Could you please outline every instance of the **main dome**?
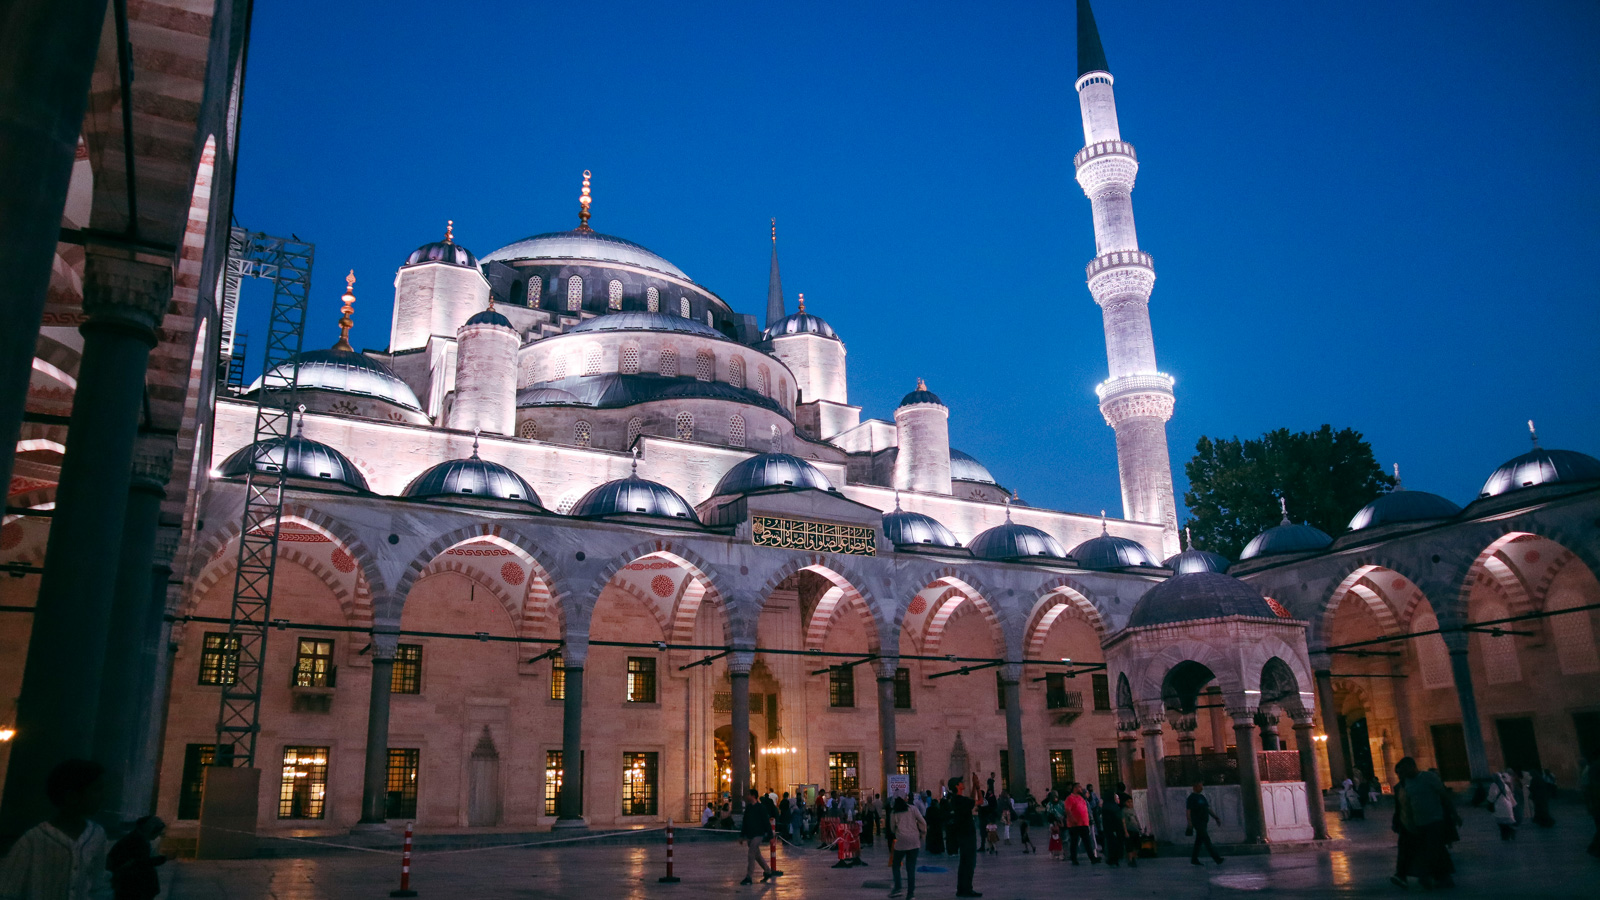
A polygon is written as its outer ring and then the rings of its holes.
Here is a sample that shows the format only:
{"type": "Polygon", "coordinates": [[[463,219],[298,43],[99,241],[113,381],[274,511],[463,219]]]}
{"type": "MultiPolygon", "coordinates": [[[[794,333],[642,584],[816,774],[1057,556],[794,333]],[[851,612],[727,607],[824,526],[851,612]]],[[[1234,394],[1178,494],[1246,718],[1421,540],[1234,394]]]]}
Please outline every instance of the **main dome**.
{"type": "Polygon", "coordinates": [[[532,487],[516,472],[501,464],[481,459],[475,454],[469,458],[446,461],[430,468],[418,476],[404,489],[402,496],[420,499],[438,497],[468,497],[526,502],[540,507],[540,500],[532,487]]]}
{"type": "Polygon", "coordinates": [[[1105,533],[1084,542],[1072,550],[1070,556],[1084,568],[1100,570],[1133,566],[1156,567],[1160,565],[1148,549],[1140,543],[1131,539],[1105,533]]]}
{"type": "Polygon", "coordinates": [[[692,280],[681,270],[669,261],[640,245],[624,239],[586,229],[576,229],[571,231],[546,233],[528,237],[502,247],[483,257],[483,262],[552,259],[568,259],[625,264],[658,271],[687,280],[692,280]]]}
{"type": "Polygon", "coordinates": [[[1579,452],[1562,450],[1548,450],[1537,447],[1531,451],[1506,462],[1496,469],[1486,482],[1478,497],[1483,498],[1496,496],[1520,489],[1542,485],[1600,480],[1600,460],[1579,452]]]}
{"type": "MultiPolygon", "coordinates": [[[[421,406],[412,389],[384,364],[352,350],[327,349],[302,352],[299,356],[298,389],[303,390],[324,390],[372,397],[420,412],[421,406]]],[[[295,374],[292,363],[283,363],[273,369],[273,373],[286,382],[295,374]]],[[[261,387],[262,379],[258,378],[248,389],[252,393],[261,387]]]]}
{"type": "Polygon", "coordinates": [[[603,483],[589,491],[572,508],[569,515],[576,517],[597,517],[613,515],[636,515],[698,522],[693,510],[684,498],[667,486],[634,476],[603,483]]]}
{"type": "Polygon", "coordinates": [[[1149,589],[1134,606],[1127,623],[1128,627],[1148,626],[1233,616],[1244,616],[1269,619],[1280,618],[1259,591],[1237,578],[1214,572],[1195,572],[1172,576],[1149,589]]]}
{"type": "Polygon", "coordinates": [[[1451,501],[1439,495],[1423,491],[1405,490],[1395,490],[1379,496],[1358,511],[1347,526],[1347,530],[1354,531],[1391,524],[1454,518],[1460,511],[1460,507],[1451,501]]]}
{"type": "Polygon", "coordinates": [[[221,476],[230,477],[247,475],[253,464],[256,472],[271,473],[282,472],[286,477],[338,483],[363,491],[370,490],[364,476],[349,459],[331,446],[299,436],[286,438],[273,438],[241,448],[226,458],[219,468],[221,476]]]}
{"type": "Polygon", "coordinates": [[[895,545],[929,545],[947,548],[959,548],[959,543],[953,534],[941,523],[928,515],[897,509],[883,516],[884,536],[895,545]]]}
{"type": "Polygon", "coordinates": [[[1056,539],[1038,528],[1009,521],[984,531],[975,536],[968,545],[973,555],[980,558],[1000,560],[1031,557],[1068,558],[1068,554],[1056,539]]]}
{"type": "Polygon", "coordinates": [[[781,453],[769,453],[755,456],[741,462],[728,471],[720,480],[713,492],[713,496],[737,495],[772,487],[788,488],[794,490],[809,488],[828,491],[835,490],[828,478],[816,467],[800,457],[781,453]]]}
{"type": "Polygon", "coordinates": [[[640,331],[667,332],[696,335],[727,341],[726,336],[696,319],[666,313],[630,310],[613,312],[587,319],[568,329],[566,334],[617,331],[640,331]]]}

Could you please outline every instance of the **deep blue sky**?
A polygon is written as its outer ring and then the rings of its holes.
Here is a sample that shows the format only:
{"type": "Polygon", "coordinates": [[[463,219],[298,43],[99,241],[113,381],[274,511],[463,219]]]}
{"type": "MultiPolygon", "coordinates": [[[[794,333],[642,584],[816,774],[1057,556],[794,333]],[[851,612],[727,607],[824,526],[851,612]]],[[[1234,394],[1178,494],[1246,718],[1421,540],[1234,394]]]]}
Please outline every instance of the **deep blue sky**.
{"type": "MultiPolygon", "coordinates": [[[[331,345],[344,272],[357,270],[356,346],[386,346],[395,268],[453,217],[458,240],[481,255],[525,235],[574,227],[581,170],[594,170],[594,227],[653,248],[744,312],[763,313],[770,216],[778,217],[785,288],[834,325],[848,345],[852,401],[884,418],[920,375],[951,407],[951,438],[1034,504],[1081,511],[1120,510],[1113,438],[1091,391],[1106,373],[1100,317],[1082,278],[1094,248],[1088,203],[1072,178],[1071,156],[1081,145],[1072,3],[335,3],[257,3],[244,104],[236,217],[251,229],[297,234],[318,244],[309,346],[331,345]]],[[[1143,163],[1134,201],[1142,246],[1155,256],[1158,280],[1151,307],[1161,368],[1177,377],[1178,407],[1168,429],[1177,479],[1200,434],[1253,436],[1275,427],[1353,426],[1368,435],[1382,464],[1400,462],[1407,485],[1470,501],[1493,466],[1527,448],[1524,419],[1537,419],[1545,445],[1600,454],[1600,178],[1600,4],[1578,0],[1298,3],[1101,0],[1095,7],[1116,87],[1123,133],[1143,163]]]]}

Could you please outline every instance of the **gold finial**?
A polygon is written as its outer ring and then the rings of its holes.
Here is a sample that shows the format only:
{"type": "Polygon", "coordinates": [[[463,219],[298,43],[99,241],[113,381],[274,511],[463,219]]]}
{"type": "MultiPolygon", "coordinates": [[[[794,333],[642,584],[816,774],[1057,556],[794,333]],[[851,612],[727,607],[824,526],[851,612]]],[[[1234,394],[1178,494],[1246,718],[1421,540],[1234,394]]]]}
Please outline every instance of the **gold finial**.
{"type": "Polygon", "coordinates": [[[1187,545],[1187,549],[1192,550],[1194,549],[1194,545],[1192,537],[1192,533],[1190,527],[1186,526],[1184,530],[1187,545]]]}
{"type": "Polygon", "coordinates": [[[591,181],[592,173],[586,169],[583,173],[582,192],[579,200],[580,204],[580,225],[578,230],[583,231],[590,230],[588,223],[591,215],[590,208],[592,200],[591,195],[591,181]]]}
{"type": "Polygon", "coordinates": [[[445,243],[449,244],[453,244],[453,220],[447,220],[447,226],[445,238],[445,243]]]}
{"type": "Polygon", "coordinates": [[[772,240],[775,245],[776,239],[776,222],[775,217],[771,219],[771,228],[772,240]]]}
{"type": "Polygon", "coordinates": [[[924,379],[922,377],[918,377],[917,382],[916,391],[926,391],[927,389],[924,379]]]}
{"type": "Polygon", "coordinates": [[[347,289],[342,298],[341,316],[338,322],[341,331],[341,335],[333,350],[354,351],[348,339],[350,330],[353,326],[353,304],[356,299],[353,293],[353,286],[356,280],[352,269],[346,278],[347,289]]]}
{"type": "Polygon", "coordinates": [[[1287,525],[1292,524],[1287,511],[1286,497],[1280,495],[1279,500],[1280,506],[1280,510],[1282,514],[1282,519],[1280,525],[1287,525]]]}
{"type": "Polygon", "coordinates": [[[1535,448],[1539,447],[1537,434],[1534,421],[1530,419],[1527,423],[1532,443],[1535,448]]]}
{"type": "Polygon", "coordinates": [[[805,301],[803,293],[798,295],[798,312],[803,314],[805,311],[805,301]]]}
{"type": "Polygon", "coordinates": [[[1397,491],[1402,489],[1402,485],[1400,473],[1400,468],[1398,463],[1393,463],[1394,478],[1395,482],[1393,490],[1397,491]]]}

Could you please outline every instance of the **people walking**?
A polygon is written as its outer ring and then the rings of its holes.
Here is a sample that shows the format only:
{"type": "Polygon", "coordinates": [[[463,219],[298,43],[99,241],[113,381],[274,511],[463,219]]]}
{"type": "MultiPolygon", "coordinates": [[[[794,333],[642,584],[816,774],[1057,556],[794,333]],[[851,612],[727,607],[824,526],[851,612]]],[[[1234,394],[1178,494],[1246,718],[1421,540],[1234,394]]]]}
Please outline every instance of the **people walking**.
{"type": "Polygon", "coordinates": [[[946,819],[944,801],[940,799],[931,799],[931,793],[925,816],[926,828],[925,846],[930,855],[937,855],[946,853],[945,829],[946,819]]]}
{"type": "Polygon", "coordinates": [[[160,893],[159,877],[155,869],[167,862],[167,857],[153,853],[154,845],[165,831],[165,823],[157,816],[145,816],[136,821],[132,830],[115,844],[108,854],[106,866],[110,873],[114,900],[154,900],[160,893]]]}
{"type": "Polygon", "coordinates": [[[1405,878],[1415,872],[1426,888],[1453,886],[1453,867],[1447,846],[1448,835],[1461,823],[1454,806],[1453,795],[1434,771],[1420,771],[1413,757],[1404,757],[1395,768],[1400,780],[1397,816],[1404,831],[1411,839],[1409,849],[1403,843],[1398,876],[1403,887],[1405,878]]]}
{"type": "Polygon", "coordinates": [[[1133,798],[1127,791],[1124,783],[1119,782],[1116,786],[1117,798],[1121,811],[1125,834],[1124,847],[1129,867],[1136,867],[1143,836],[1142,827],[1136,812],[1133,807],[1133,798]]]}
{"type": "Polygon", "coordinates": [[[1186,809],[1189,831],[1195,838],[1191,854],[1191,864],[1201,865],[1199,857],[1202,847],[1210,854],[1216,864],[1222,864],[1225,860],[1215,849],[1208,832],[1210,822],[1215,819],[1220,825],[1220,818],[1212,808],[1208,799],[1203,792],[1203,784],[1197,781],[1193,786],[1191,794],[1186,799],[1186,809]]]}
{"type": "Polygon", "coordinates": [[[974,817],[974,801],[964,794],[965,786],[960,777],[953,777],[948,784],[950,794],[948,801],[950,812],[951,836],[959,855],[956,897],[979,897],[983,895],[973,888],[973,878],[976,862],[977,845],[974,817]]]}
{"type": "Polygon", "coordinates": [[[740,885],[751,885],[757,865],[762,871],[761,883],[766,883],[781,874],[768,865],[763,854],[764,845],[774,837],[770,825],[769,807],[762,802],[759,792],[752,787],[748,792],[740,833],[747,846],[747,863],[745,876],[740,885]]]}
{"type": "Polygon", "coordinates": [[[1512,781],[1515,777],[1513,773],[1505,771],[1495,775],[1489,786],[1486,801],[1489,808],[1493,813],[1498,827],[1501,840],[1506,841],[1515,839],[1516,814],[1512,781]]]}
{"type": "Polygon", "coordinates": [[[887,833],[892,840],[891,864],[894,881],[890,896],[898,896],[901,891],[901,866],[905,868],[906,900],[914,900],[916,885],[916,870],[919,853],[928,832],[928,824],[914,804],[908,804],[904,797],[895,797],[886,822],[887,833]]]}
{"type": "Polygon", "coordinates": [[[1100,813],[1101,829],[1105,839],[1104,851],[1107,864],[1112,867],[1118,867],[1125,852],[1125,839],[1126,835],[1120,798],[1115,792],[1103,798],[1100,805],[1100,813]]]}
{"type": "Polygon", "coordinates": [[[1079,865],[1078,856],[1078,846],[1082,845],[1086,855],[1091,863],[1098,863],[1099,859],[1094,849],[1090,835],[1091,818],[1085,797],[1079,789],[1078,784],[1074,782],[1068,786],[1064,802],[1070,862],[1074,865],[1079,865]]]}

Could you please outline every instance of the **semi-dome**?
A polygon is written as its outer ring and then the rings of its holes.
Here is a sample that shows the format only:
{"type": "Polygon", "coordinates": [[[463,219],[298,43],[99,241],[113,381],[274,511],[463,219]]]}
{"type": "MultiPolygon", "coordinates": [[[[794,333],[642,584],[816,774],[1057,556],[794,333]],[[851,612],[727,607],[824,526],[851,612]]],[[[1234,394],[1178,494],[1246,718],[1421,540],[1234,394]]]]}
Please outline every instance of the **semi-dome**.
{"type": "Polygon", "coordinates": [[[1286,517],[1280,525],[1271,528],[1258,535],[1247,544],[1240,556],[1241,560],[1281,554],[1319,551],[1331,545],[1333,539],[1321,530],[1308,524],[1292,524],[1286,517]]]}
{"type": "Polygon", "coordinates": [[[1506,462],[1496,469],[1486,482],[1478,497],[1485,498],[1496,496],[1520,489],[1542,485],[1600,480],[1600,460],[1579,452],[1562,450],[1550,450],[1535,446],[1533,450],[1506,462]]]}
{"type": "Polygon", "coordinates": [[[950,448],[951,476],[953,481],[966,481],[984,483],[998,486],[998,482],[986,467],[974,457],[954,448],[950,448]]]}
{"type": "Polygon", "coordinates": [[[1224,573],[1231,563],[1224,555],[1191,547],[1186,550],[1167,559],[1163,566],[1172,570],[1175,576],[1203,572],[1224,573]]]}
{"type": "Polygon", "coordinates": [[[895,510],[882,516],[885,538],[897,545],[930,545],[948,548],[955,548],[960,546],[954,535],[941,523],[929,516],[919,513],[901,510],[897,506],[895,510]]]}
{"type": "Polygon", "coordinates": [[[713,492],[714,496],[736,495],[773,487],[795,489],[809,488],[833,492],[834,488],[825,475],[811,463],[799,457],[781,453],[766,453],[746,459],[729,470],[721,479],[713,492]]]}
{"type": "MultiPolygon", "coordinates": [[[[324,390],[376,398],[416,411],[421,412],[420,402],[410,387],[382,363],[354,350],[329,349],[302,352],[299,356],[298,390],[324,390]]],[[[272,370],[274,384],[286,383],[295,375],[293,363],[281,363],[272,370]]],[[[249,388],[252,393],[261,387],[262,379],[258,378],[249,388]]]]}
{"type": "Polygon", "coordinates": [[[1100,536],[1085,541],[1072,550],[1070,556],[1084,568],[1100,570],[1121,568],[1131,566],[1156,567],[1160,565],[1146,547],[1137,541],[1103,532],[1100,536]]]}
{"type": "Polygon", "coordinates": [[[568,514],[575,517],[598,517],[616,515],[635,515],[698,522],[693,509],[683,497],[667,486],[632,475],[599,485],[580,498],[568,514]]]}
{"type": "Polygon", "coordinates": [[[549,387],[535,387],[520,392],[517,397],[516,403],[519,408],[528,407],[558,405],[586,405],[575,395],[570,392],[557,388],[549,387]]]}
{"type": "Polygon", "coordinates": [[[764,339],[797,334],[813,334],[837,340],[837,335],[831,326],[819,316],[807,312],[801,311],[785,316],[767,327],[763,334],[764,339]]]}
{"type": "Polygon", "coordinates": [[[937,395],[928,390],[923,379],[918,377],[916,389],[904,396],[899,404],[899,408],[917,404],[931,404],[944,405],[937,395]]]}
{"type": "Polygon", "coordinates": [[[470,458],[446,461],[428,469],[414,479],[402,492],[402,496],[411,498],[466,497],[526,502],[538,507],[542,504],[531,486],[516,472],[501,464],[481,459],[475,451],[470,458]]]}
{"type": "Polygon", "coordinates": [[[296,435],[288,438],[273,438],[243,447],[226,458],[220,467],[221,476],[232,477],[247,475],[253,463],[256,472],[269,473],[282,472],[286,477],[338,483],[363,491],[370,490],[364,476],[349,459],[331,446],[296,435]]]}
{"type": "Polygon", "coordinates": [[[1379,496],[1359,510],[1347,526],[1347,530],[1352,531],[1400,523],[1447,519],[1452,518],[1460,512],[1460,507],[1444,497],[1429,492],[1397,489],[1379,496]]]}
{"type": "Polygon", "coordinates": [[[473,315],[467,319],[466,325],[494,325],[507,328],[514,328],[508,319],[495,310],[491,307],[473,315]]]}
{"type": "Polygon", "coordinates": [[[640,331],[665,332],[696,335],[723,340],[727,339],[723,334],[695,319],[666,313],[630,310],[609,313],[584,320],[566,331],[567,334],[618,331],[640,331]]]}
{"type": "Polygon", "coordinates": [[[1217,572],[1195,572],[1175,575],[1151,587],[1135,605],[1129,616],[1127,627],[1141,627],[1234,616],[1244,616],[1273,619],[1280,618],[1266,599],[1259,591],[1239,579],[1217,572]]]}
{"type": "Polygon", "coordinates": [[[1006,523],[981,532],[972,539],[968,546],[973,555],[980,558],[1001,560],[1031,557],[1068,558],[1068,554],[1056,539],[1040,529],[1012,522],[1008,519],[1006,523]]]}
{"type": "Polygon", "coordinates": [[[644,247],[624,239],[582,228],[570,231],[545,233],[531,236],[502,247],[485,256],[484,262],[497,261],[503,262],[546,259],[580,260],[626,264],[657,271],[688,280],[688,276],[672,263],[644,247]]]}

